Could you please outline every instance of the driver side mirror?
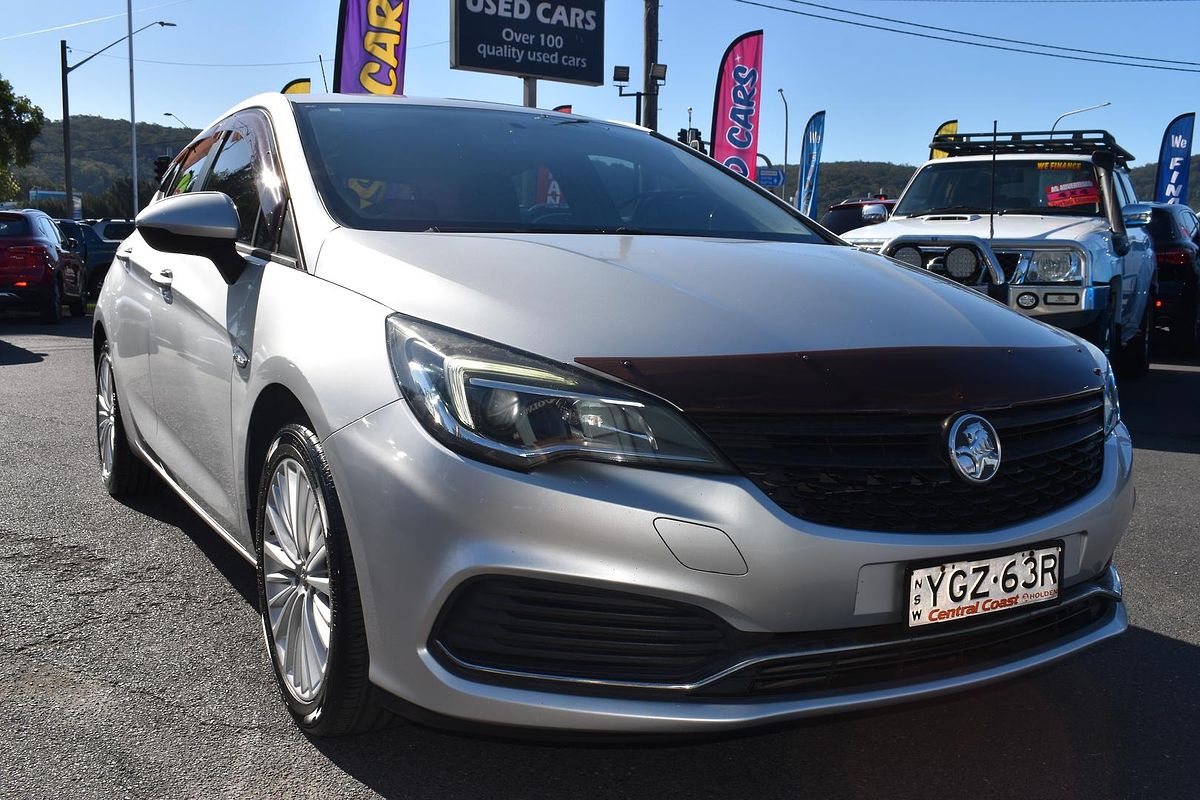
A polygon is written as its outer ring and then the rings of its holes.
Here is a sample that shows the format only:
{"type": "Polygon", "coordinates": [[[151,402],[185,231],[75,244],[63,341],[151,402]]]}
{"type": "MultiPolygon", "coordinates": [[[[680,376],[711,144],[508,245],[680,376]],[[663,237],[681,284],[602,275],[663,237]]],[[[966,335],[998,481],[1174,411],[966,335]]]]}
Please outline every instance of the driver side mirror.
{"type": "Polygon", "coordinates": [[[863,222],[867,224],[874,224],[886,221],[888,214],[888,210],[886,206],[882,204],[871,204],[863,206],[861,214],[863,222]]]}
{"type": "Polygon", "coordinates": [[[148,244],[155,250],[206,257],[212,261],[227,284],[233,284],[245,267],[245,260],[238,252],[235,245],[240,225],[237,209],[230,197],[224,193],[207,191],[170,196],[146,207],[136,218],[136,227],[148,244]]]}
{"type": "Polygon", "coordinates": [[[1150,224],[1153,211],[1152,207],[1146,204],[1137,203],[1128,205],[1123,208],[1123,215],[1125,223],[1127,227],[1143,227],[1150,224]]]}

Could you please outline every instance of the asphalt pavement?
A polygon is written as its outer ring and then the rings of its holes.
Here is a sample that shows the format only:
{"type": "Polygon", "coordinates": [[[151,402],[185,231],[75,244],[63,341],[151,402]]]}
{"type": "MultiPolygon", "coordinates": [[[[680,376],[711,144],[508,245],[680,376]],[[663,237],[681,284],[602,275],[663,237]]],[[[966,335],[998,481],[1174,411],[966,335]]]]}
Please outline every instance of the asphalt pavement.
{"type": "Polygon", "coordinates": [[[1200,366],[1195,362],[1161,360],[1146,378],[1121,384],[1122,406],[1136,446],[1137,511],[1116,558],[1127,591],[1132,627],[1123,637],[1032,676],[962,695],[721,739],[652,746],[568,746],[468,737],[402,723],[372,736],[313,741],[296,730],[278,699],[257,622],[253,572],[168,491],[124,505],[107,497],[95,462],[90,319],[69,319],[57,327],[6,315],[0,321],[0,797],[131,797],[696,798],[856,797],[871,798],[1200,798],[1200,456],[1200,366]]]}

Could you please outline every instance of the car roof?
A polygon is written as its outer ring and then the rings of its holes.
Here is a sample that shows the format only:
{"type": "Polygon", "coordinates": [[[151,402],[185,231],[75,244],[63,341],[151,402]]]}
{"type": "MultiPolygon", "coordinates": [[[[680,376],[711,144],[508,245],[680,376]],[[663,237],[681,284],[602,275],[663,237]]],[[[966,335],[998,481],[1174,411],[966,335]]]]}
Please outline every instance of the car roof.
{"type": "Polygon", "coordinates": [[[386,104],[501,111],[539,116],[551,115],[600,122],[650,132],[647,128],[620,120],[608,120],[538,108],[531,108],[519,105],[465,99],[361,94],[318,94],[284,95],[280,93],[272,92],[252,96],[235,105],[220,115],[203,130],[238,111],[261,107],[277,113],[290,113],[291,106],[301,104],[386,104]]]}

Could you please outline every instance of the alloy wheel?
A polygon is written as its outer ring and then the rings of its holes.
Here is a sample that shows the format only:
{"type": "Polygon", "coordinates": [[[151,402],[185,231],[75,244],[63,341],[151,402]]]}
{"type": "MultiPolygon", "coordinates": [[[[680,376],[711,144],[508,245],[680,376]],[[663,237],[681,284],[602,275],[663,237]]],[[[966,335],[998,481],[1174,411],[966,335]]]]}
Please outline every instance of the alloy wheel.
{"type": "Polygon", "coordinates": [[[115,386],[113,378],[111,357],[106,352],[100,359],[97,369],[96,424],[99,459],[102,467],[102,476],[106,481],[112,473],[115,461],[116,437],[116,422],[115,413],[116,403],[115,386]]]}
{"type": "Polygon", "coordinates": [[[295,459],[285,458],[275,467],[268,490],[263,531],[263,575],[267,612],[278,666],[285,686],[296,699],[305,703],[313,701],[321,691],[327,674],[333,613],[325,512],[302,464],[295,459]]]}

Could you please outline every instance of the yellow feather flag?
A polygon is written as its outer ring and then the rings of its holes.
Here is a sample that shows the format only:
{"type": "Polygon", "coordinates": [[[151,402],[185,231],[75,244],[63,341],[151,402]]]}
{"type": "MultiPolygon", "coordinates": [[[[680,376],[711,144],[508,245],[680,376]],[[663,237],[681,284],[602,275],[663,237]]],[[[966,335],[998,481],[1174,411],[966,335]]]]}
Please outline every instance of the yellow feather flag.
{"type": "MultiPolygon", "coordinates": [[[[942,136],[952,136],[958,133],[958,122],[956,119],[944,122],[935,131],[935,138],[942,136]]],[[[931,148],[930,153],[930,159],[935,159],[947,157],[948,153],[942,150],[931,148]]]]}

